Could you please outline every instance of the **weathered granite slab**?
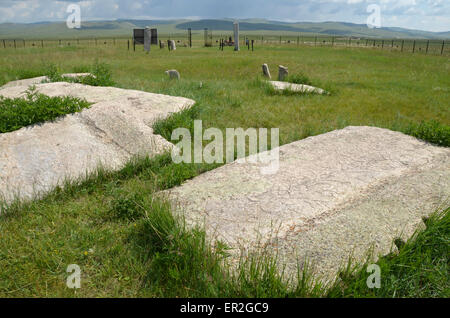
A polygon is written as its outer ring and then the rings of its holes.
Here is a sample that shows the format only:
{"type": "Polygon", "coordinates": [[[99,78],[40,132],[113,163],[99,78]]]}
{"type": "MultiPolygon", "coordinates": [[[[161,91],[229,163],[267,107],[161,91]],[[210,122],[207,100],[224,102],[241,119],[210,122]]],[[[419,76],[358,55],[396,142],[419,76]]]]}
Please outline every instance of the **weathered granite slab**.
{"type": "Polygon", "coordinates": [[[283,90],[289,90],[295,92],[306,93],[327,94],[327,92],[323,89],[303,84],[298,84],[280,81],[269,81],[269,82],[274,88],[274,89],[282,91],[283,90]]]}
{"type": "Polygon", "coordinates": [[[291,273],[296,273],[297,262],[310,261],[317,274],[324,278],[331,278],[350,256],[359,261],[364,259],[369,248],[373,247],[376,255],[390,252],[393,240],[398,237],[408,238],[422,222],[422,218],[448,203],[450,195],[450,149],[431,145],[401,133],[374,127],[349,127],[288,144],[280,147],[280,167],[278,173],[271,175],[263,175],[259,172],[262,164],[242,163],[234,162],[203,174],[166,193],[173,202],[177,212],[184,214],[188,225],[204,225],[209,238],[222,240],[234,249],[234,256],[263,248],[278,254],[282,264],[286,264],[291,273]]]}
{"type": "MultiPolygon", "coordinates": [[[[156,120],[193,105],[194,101],[189,99],[111,87],[97,87],[62,82],[36,85],[37,91],[49,96],[71,96],[83,98],[95,104],[81,112],[64,116],[54,121],[25,127],[17,131],[0,134],[0,191],[7,200],[11,200],[15,194],[21,198],[29,198],[52,188],[67,178],[76,178],[97,168],[99,164],[109,169],[118,169],[134,155],[156,155],[174,146],[162,137],[154,134],[151,126],[156,120]]],[[[0,89],[0,95],[7,97],[15,97],[23,95],[27,87],[19,85],[0,89]]]]}

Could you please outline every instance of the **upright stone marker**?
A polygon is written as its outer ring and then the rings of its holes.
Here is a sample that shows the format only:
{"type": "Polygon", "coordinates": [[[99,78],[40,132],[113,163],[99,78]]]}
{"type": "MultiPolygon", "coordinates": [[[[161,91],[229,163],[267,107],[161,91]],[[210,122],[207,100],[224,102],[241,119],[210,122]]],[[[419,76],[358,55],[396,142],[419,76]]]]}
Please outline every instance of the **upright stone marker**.
{"type": "Polygon", "coordinates": [[[176,70],[169,70],[165,72],[171,79],[175,79],[179,80],[180,79],[180,75],[178,71],[176,70]]]}
{"type": "Polygon", "coordinates": [[[144,31],[144,49],[146,52],[150,52],[151,42],[152,37],[151,33],[151,29],[147,28],[144,31]]]}
{"type": "Polygon", "coordinates": [[[267,64],[263,64],[262,67],[264,76],[270,79],[271,79],[271,76],[269,68],[267,64]]]}
{"type": "Polygon", "coordinates": [[[233,50],[238,51],[239,51],[239,24],[236,20],[236,22],[234,22],[234,39],[235,49],[233,50]]]}
{"type": "Polygon", "coordinates": [[[281,65],[279,65],[279,69],[278,80],[280,81],[284,81],[288,75],[288,68],[281,65]]]}
{"type": "Polygon", "coordinates": [[[168,42],[169,50],[176,50],[176,44],[174,40],[169,40],[168,42]]]}

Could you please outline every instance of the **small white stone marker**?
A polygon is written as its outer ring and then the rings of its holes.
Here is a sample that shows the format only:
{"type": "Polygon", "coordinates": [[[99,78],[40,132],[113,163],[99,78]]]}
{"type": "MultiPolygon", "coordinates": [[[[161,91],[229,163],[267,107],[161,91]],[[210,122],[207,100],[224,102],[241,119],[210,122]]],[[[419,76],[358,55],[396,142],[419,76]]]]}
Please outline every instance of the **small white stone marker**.
{"type": "Polygon", "coordinates": [[[179,80],[180,79],[180,75],[178,71],[176,70],[168,70],[165,72],[171,79],[175,79],[179,80]]]}
{"type": "Polygon", "coordinates": [[[176,50],[176,44],[174,40],[169,40],[168,44],[171,51],[174,50],[176,50]]]}
{"type": "Polygon", "coordinates": [[[284,81],[288,75],[289,71],[288,73],[288,68],[281,65],[279,65],[279,69],[278,80],[280,81],[284,81]]]}
{"type": "Polygon", "coordinates": [[[264,76],[270,79],[271,79],[271,76],[270,71],[268,66],[269,65],[265,63],[265,64],[262,65],[262,68],[264,76]]]}

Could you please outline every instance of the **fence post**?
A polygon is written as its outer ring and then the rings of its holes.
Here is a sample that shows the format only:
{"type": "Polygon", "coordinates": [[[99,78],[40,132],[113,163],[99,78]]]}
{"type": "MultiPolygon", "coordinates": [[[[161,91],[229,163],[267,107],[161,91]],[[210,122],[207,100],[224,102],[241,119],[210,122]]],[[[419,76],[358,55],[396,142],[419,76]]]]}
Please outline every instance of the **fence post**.
{"type": "Polygon", "coordinates": [[[128,48],[128,52],[130,49],[130,41],[128,38],[127,42],[128,48]]]}
{"type": "Polygon", "coordinates": [[[188,33],[189,47],[192,48],[192,29],[190,28],[188,28],[188,33]]]}
{"type": "Polygon", "coordinates": [[[315,40],[314,44],[316,47],[317,41],[317,36],[315,36],[315,40]]]}
{"type": "Polygon", "coordinates": [[[401,48],[401,52],[403,52],[404,44],[404,40],[402,40],[401,48]]]}
{"type": "Polygon", "coordinates": [[[16,50],[16,40],[14,40],[14,47],[16,50]]]}
{"type": "Polygon", "coordinates": [[[382,50],[384,47],[384,40],[382,40],[382,50]]]}
{"type": "Polygon", "coordinates": [[[413,44],[413,49],[412,53],[416,52],[415,51],[415,48],[416,42],[414,39],[413,44]]]}
{"type": "Polygon", "coordinates": [[[6,44],[4,38],[3,40],[3,45],[6,50],[6,44]]]}
{"type": "Polygon", "coordinates": [[[429,42],[430,42],[428,39],[426,49],[426,54],[428,54],[429,46],[429,42]]]}
{"type": "Polygon", "coordinates": [[[445,40],[443,40],[441,50],[441,55],[443,55],[444,48],[445,42],[445,40]]]}

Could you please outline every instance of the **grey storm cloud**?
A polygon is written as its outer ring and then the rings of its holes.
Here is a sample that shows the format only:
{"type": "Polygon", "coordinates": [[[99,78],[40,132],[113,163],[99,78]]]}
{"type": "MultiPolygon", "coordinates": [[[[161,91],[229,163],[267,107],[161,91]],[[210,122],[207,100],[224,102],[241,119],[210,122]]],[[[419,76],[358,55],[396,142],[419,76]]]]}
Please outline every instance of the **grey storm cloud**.
{"type": "Polygon", "coordinates": [[[378,4],[381,9],[382,26],[397,26],[414,29],[421,29],[433,31],[450,31],[450,0],[296,0],[161,0],[58,0],[0,0],[0,22],[31,22],[64,20],[68,14],[66,12],[68,5],[75,3],[80,5],[83,19],[87,20],[127,18],[143,19],[202,18],[262,18],[274,20],[295,21],[341,21],[357,23],[365,23],[368,16],[367,8],[369,4],[378,4]]]}

